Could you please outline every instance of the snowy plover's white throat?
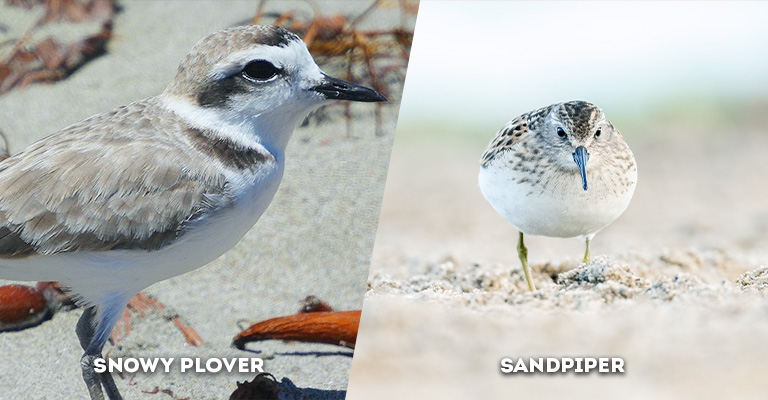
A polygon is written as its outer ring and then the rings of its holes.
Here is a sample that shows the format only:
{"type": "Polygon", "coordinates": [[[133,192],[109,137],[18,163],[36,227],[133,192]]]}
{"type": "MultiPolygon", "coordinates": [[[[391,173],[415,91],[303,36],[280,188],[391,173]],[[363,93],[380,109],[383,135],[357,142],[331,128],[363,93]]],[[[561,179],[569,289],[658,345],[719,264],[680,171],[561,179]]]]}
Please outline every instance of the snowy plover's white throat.
{"type": "Polygon", "coordinates": [[[205,265],[233,247],[261,216],[276,192],[283,173],[285,147],[294,128],[313,109],[333,99],[370,102],[386,100],[375,91],[325,75],[315,63],[300,38],[286,30],[270,26],[236,27],[217,32],[198,42],[182,62],[174,80],[162,94],[87,119],[39,141],[0,164],[0,278],[18,280],[58,280],[71,287],[86,308],[76,328],[84,353],[82,361],[83,375],[92,399],[103,399],[103,389],[112,400],[121,398],[110,373],[95,374],[92,363],[99,355],[113,327],[130,298],[148,285],[205,265]]]}
{"type": "Polygon", "coordinates": [[[497,212],[519,230],[518,252],[529,288],[535,290],[527,260],[527,251],[523,241],[523,234],[568,238],[581,237],[586,238],[585,264],[590,260],[590,242],[595,235],[618,218],[628,206],[634,192],[637,180],[637,167],[632,153],[622,136],[606,118],[602,111],[591,103],[580,101],[569,101],[548,106],[524,114],[511,121],[499,131],[482,157],[479,178],[479,186],[484,196],[497,212]]]}

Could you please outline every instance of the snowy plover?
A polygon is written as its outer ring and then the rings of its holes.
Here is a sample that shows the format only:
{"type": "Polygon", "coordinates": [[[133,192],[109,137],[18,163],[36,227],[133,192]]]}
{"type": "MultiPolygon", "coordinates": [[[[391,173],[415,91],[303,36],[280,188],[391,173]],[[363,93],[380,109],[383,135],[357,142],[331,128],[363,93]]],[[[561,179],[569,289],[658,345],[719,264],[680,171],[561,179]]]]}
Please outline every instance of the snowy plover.
{"type": "Polygon", "coordinates": [[[552,105],[523,114],[511,121],[499,131],[482,157],[479,181],[481,192],[494,209],[519,230],[518,252],[529,288],[535,290],[527,260],[527,251],[523,241],[523,234],[568,238],[581,237],[586,238],[585,264],[590,261],[590,242],[597,233],[617,219],[627,207],[633,195],[637,180],[637,169],[633,154],[619,132],[605,117],[602,111],[592,104],[582,101],[571,101],[552,105]]]}
{"type": "Polygon", "coordinates": [[[110,400],[121,398],[110,374],[96,374],[92,367],[127,302],[140,290],[156,282],[196,269],[214,260],[236,244],[261,216],[274,196],[283,174],[285,147],[294,128],[310,111],[332,99],[371,102],[386,100],[375,91],[327,76],[319,69],[299,37],[275,26],[248,26],[218,31],[198,42],[182,62],[173,81],[162,94],[87,119],[43,139],[0,163],[0,278],[19,280],[57,280],[69,285],[86,308],[76,328],[84,353],[81,364],[91,399],[103,399],[102,385],[110,400]]]}

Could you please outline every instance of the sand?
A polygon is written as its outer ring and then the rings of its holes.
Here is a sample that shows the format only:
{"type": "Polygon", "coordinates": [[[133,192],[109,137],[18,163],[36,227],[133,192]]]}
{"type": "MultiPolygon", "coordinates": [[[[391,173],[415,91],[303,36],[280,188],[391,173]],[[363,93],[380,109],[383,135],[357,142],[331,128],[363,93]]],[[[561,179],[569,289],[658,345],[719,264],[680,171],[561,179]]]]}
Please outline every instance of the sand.
{"type": "MultiPolygon", "coordinates": [[[[237,246],[207,267],[151,286],[147,291],[170,308],[170,313],[151,313],[143,318],[133,317],[133,332],[117,346],[107,346],[104,351],[113,357],[262,357],[266,370],[285,382],[283,395],[288,398],[343,399],[353,352],[336,346],[273,342],[250,344],[251,353],[229,347],[240,324],[295,313],[302,298],[314,294],[342,311],[361,307],[397,113],[400,83],[394,82],[391,101],[384,109],[383,136],[375,136],[372,105],[355,106],[352,136],[348,138],[345,124],[338,107],[326,112],[329,121],[297,129],[287,149],[285,177],[275,199],[260,221],[237,246]],[[189,347],[166,315],[177,313],[201,334],[207,342],[200,348],[189,347]]],[[[257,2],[185,1],[120,1],[122,11],[116,15],[114,36],[105,55],[92,61],[67,80],[51,85],[35,85],[0,96],[0,129],[8,135],[12,153],[46,135],[89,116],[161,92],[174,75],[179,61],[197,40],[211,32],[251,19],[257,2]]],[[[39,327],[0,335],[0,399],[87,398],[79,369],[80,348],[73,330],[81,311],[60,312],[39,327]]],[[[166,394],[145,394],[156,388],[173,391],[173,398],[226,399],[236,386],[236,381],[251,380],[255,374],[177,374],[129,374],[116,382],[125,398],[167,398],[166,394]]],[[[35,17],[0,6],[0,40],[19,36],[35,17]]],[[[367,3],[320,2],[325,13],[359,14],[367,3]]],[[[391,26],[400,22],[398,9],[387,8],[362,26],[391,26]]],[[[310,9],[306,2],[269,2],[267,10],[310,9]]],[[[63,31],[83,28],[60,26],[63,31]]]]}
{"type": "Polygon", "coordinates": [[[591,264],[582,265],[583,241],[530,237],[526,241],[538,291],[528,292],[515,249],[518,233],[487,204],[477,187],[478,160],[493,131],[483,140],[444,135],[442,142],[425,134],[414,140],[424,127],[398,126],[377,235],[348,399],[585,398],[669,399],[764,398],[766,392],[768,313],[768,239],[765,177],[768,171],[764,156],[768,146],[764,126],[765,105],[752,105],[752,120],[739,118],[718,124],[698,124],[681,115],[680,120],[622,128],[639,164],[639,183],[633,200],[623,217],[594,238],[591,264]],[[623,357],[626,374],[563,374],[501,375],[498,364],[503,357],[623,357]]]}

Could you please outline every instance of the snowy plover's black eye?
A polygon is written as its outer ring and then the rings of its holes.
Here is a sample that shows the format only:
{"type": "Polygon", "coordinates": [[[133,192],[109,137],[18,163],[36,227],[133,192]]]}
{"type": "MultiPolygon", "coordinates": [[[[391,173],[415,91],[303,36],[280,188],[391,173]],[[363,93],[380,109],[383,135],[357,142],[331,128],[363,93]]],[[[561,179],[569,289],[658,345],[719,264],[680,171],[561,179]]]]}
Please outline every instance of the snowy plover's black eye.
{"type": "Polygon", "coordinates": [[[557,129],[557,133],[559,137],[564,138],[566,137],[566,134],[562,127],[558,127],[557,129]]]}
{"type": "Polygon", "coordinates": [[[241,73],[244,78],[253,82],[263,82],[272,78],[278,74],[281,71],[271,63],[263,60],[256,60],[248,63],[243,69],[241,73]]]}
{"type": "Polygon", "coordinates": [[[595,134],[595,136],[596,138],[601,136],[601,128],[598,128],[595,134]]]}

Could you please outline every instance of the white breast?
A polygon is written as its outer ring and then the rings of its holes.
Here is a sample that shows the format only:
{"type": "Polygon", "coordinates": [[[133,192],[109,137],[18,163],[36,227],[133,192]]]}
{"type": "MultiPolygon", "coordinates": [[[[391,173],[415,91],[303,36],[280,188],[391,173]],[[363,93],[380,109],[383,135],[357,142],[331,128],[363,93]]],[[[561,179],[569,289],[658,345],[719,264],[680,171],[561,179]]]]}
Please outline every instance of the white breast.
{"type": "Polygon", "coordinates": [[[268,164],[252,174],[244,175],[233,173],[228,176],[228,184],[231,188],[234,199],[233,206],[219,211],[191,226],[186,234],[177,242],[154,253],[158,263],[164,263],[163,274],[154,276],[157,281],[181,274],[200,267],[216,259],[235,245],[255,224],[271,202],[277,190],[283,174],[283,164],[275,162],[268,164]]]}
{"type": "Polygon", "coordinates": [[[575,171],[571,174],[563,174],[553,170],[543,176],[539,182],[531,181],[520,182],[524,178],[519,171],[504,167],[504,163],[495,163],[486,168],[481,168],[479,176],[479,185],[482,193],[496,211],[520,231],[526,234],[565,238],[576,237],[585,237],[590,238],[617,219],[626,209],[633,194],[637,178],[637,172],[635,168],[628,172],[631,186],[628,190],[615,190],[615,183],[610,176],[588,172],[589,187],[587,191],[583,190],[580,175],[575,171]]]}

